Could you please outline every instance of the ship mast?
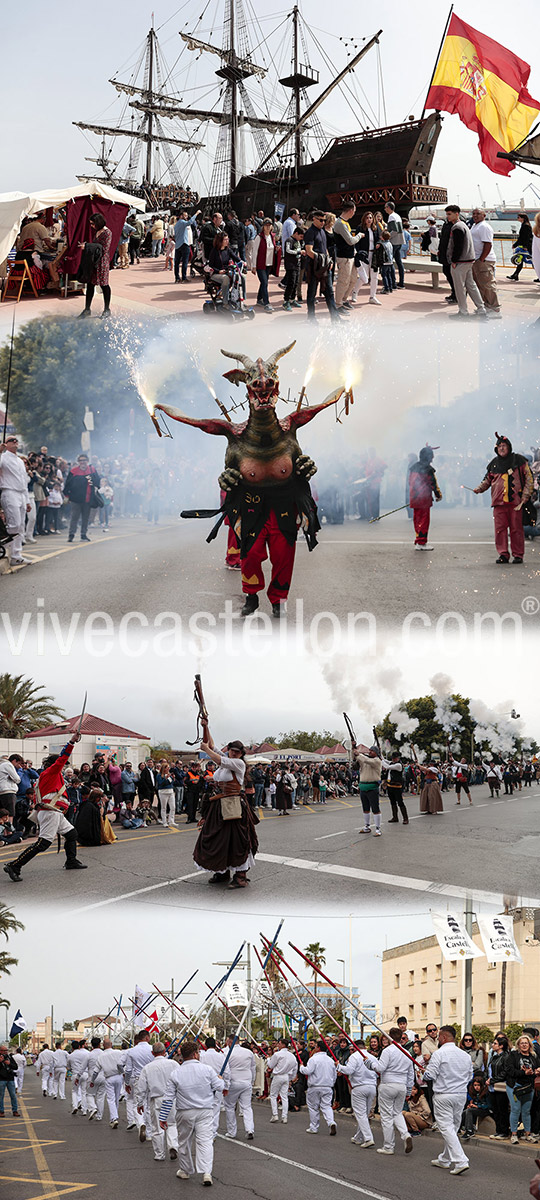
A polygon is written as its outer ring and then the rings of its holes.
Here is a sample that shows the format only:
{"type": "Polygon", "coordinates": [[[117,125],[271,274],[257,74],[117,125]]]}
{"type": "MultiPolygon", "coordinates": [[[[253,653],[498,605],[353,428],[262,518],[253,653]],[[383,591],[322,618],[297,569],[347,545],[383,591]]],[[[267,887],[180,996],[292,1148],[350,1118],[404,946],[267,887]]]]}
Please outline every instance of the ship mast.
{"type": "MultiPolygon", "coordinates": [[[[153,82],[154,68],[154,42],[155,34],[153,22],[155,17],[152,13],[152,25],[148,35],[149,62],[148,75],[148,91],[146,94],[148,104],[152,103],[153,82]]],[[[152,145],[153,123],[153,115],[151,107],[147,114],[147,143],[146,166],[146,178],[149,184],[152,182],[152,145]]]]}
{"type": "Polygon", "coordinates": [[[292,12],[293,39],[292,62],[292,74],[279,80],[282,86],[292,91],[292,110],[294,117],[294,160],[296,178],[303,161],[302,122],[301,100],[307,88],[319,83],[319,73],[311,68],[308,64],[299,64],[299,24],[300,18],[299,7],[295,5],[292,12]]]}

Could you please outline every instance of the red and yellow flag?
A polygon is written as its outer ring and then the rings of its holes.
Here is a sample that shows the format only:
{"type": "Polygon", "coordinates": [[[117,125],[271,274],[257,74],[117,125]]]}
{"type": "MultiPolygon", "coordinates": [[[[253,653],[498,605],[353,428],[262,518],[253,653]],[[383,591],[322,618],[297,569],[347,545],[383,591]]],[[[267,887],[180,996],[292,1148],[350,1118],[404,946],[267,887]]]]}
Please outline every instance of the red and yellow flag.
{"type": "Polygon", "coordinates": [[[479,147],[483,162],[496,174],[508,175],[515,165],[496,156],[500,149],[507,153],[518,145],[527,135],[533,123],[540,113],[540,103],[531,98],[526,88],[531,67],[510,51],[485,35],[477,31],[453,14],[450,21],[426,102],[426,107],[458,114],[465,125],[479,134],[479,147]]]}

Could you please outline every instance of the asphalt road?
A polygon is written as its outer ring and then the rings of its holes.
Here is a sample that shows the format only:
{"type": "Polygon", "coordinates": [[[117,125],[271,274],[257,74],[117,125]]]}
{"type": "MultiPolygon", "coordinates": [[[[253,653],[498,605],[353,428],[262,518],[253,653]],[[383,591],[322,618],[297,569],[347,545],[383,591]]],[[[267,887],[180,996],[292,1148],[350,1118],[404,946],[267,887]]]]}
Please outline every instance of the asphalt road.
{"type": "MultiPolygon", "coordinates": [[[[412,525],[402,512],[375,525],[353,519],[340,526],[323,526],[318,548],[310,555],[303,538],[299,538],[287,619],[288,629],[300,623],[314,630],[329,630],[335,620],[346,630],[359,614],[372,613],[376,628],[395,630],[415,612],[414,630],[437,627],[452,634],[464,623],[472,627],[485,613],[508,614],[506,627],[511,633],[517,620],[525,629],[538,630],[540,605],[540,547],[527,542],[524,566],[496,566],[490,509],[433,510],[433,554],[414,551],[412,525]]],[[[236,621],[242,604],[240,580],[224,566],[224,534],[208,546],[204,541],[211,523],[178,520],[149,528],[144,520],[118,521],[107,534],[91,530],[92,542],[68,545],[65,532],[25,548],[32,565],[7,571],[5,559],[1,609],[16,625],[26,612],[35,625],[38,602],[45,615],[45,629],[50,629],[50,612],[63,628],[78,614],[78,630],[90,612],[105,611],[116,624],[128,612],[142,613],[151,624],[160,613],[173,611],[186,623],[196,613],[210,614],[220,631],[227,600],[236,621]]],[[[269,615],[269,604],[263,596],[260,610],[269,615]]],[[[365,618],[356,625],[362,633],[368,628],[365,618]]]]}
{"type": "MultiPolygon", "coordinates": [[[[520,1200],[528,1195],[528,1182],[536,1170],[534,1147],[500,1148],[475,1139],[468,1147],[471,1170],[457,1179],[433,1168],[430,1161],[440,1152],[441,1139],[435,1134],[415,1139],[413,1153],[405,1158],[400,1148],[392,1159],[350,1145],[354,1119],[337,1115],[338,1138],[330,1140],[324,1127],[317,1137],[306,1136],[307,1112],[291,1114],[287,1126],[269,1124],[268,1103],[254,1103],[255,1140],[246,1144],[241,1133],[234,1143],[219,1136],[215,1144],[213,1197],[231,1200],[274,1200],[281,1195],[294,1195],[297,1200],[324,1200],[355,1195],[376,1200],[433,1200],[458,1194],[484,1200],[513,1197],[520,1200]]],[[[112,1131],[106,1119],[100,1124],[70,1115],[70,1102],[44,1100],[32,1070],[26,1072],[22,1107],[23,1121],[5,1117],[0,1132],[1,1151],[0,1179],[7,1200],[39,1200],[87,1192],[91,1200],[148,1200],[148,1195],[200,1195],[200,1176],[185,1182],[176,1179],[176,1162],[154,1162],[151,1143],[140,1144],[135,1131],[127,1132],[122,1104],[119,1129],[112,1131]]],[[[376,1144],[382,1143],[378,1123],[374,1123],[376,1144]]]]}
{"type": "MultiPolygon", "coordinates": [[[[64,872],[62,858],[52,848],[28,864],[18,885],[5,880],[9,900],[20,905],[61,900],[76,912],[105,910],[124,903],[175,908],[298,914],[318,911],[351,913],[365,903],[382,911],[396,911],[396,904],[416,902],[419,895],[462,898],[467,891],[479,902],[499,904],[502,893],[520,896],[524,904],[540,904],[540,835],[537,831],[538,786],[492,802],[486,785],[472,789],[473,805],[456,805],[455,792],[444,793],[444,813],[436,816],[420,815],[418,796],[408,797],[410,825],[389,825],[389,803],[382,801],[382,838],[358,833],[363,824],[360,803],[355,796],[293,811],[287,819],[265,811],[258,829],[260,847],[249,888],[242,892],[208,886],[208,875],[196,870],[192,855],[197,826],[186,826],[184,815],[176,829],[119,830],[119,840],[111,846],[80,849],[80,858],[89,866],[85,872],[64,872]]],[[[16,856],[12,847],[0,849],[0,865],[16,856]]]]}

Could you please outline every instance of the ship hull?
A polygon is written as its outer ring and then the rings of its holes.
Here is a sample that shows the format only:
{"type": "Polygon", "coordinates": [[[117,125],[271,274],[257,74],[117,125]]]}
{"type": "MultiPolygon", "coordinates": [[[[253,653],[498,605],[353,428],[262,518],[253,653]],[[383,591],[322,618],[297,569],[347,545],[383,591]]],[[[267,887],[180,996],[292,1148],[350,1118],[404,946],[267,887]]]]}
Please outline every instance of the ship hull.
{"type": "Polygon", "coordinates": [[[418,205],[439,205],[447,202],[447,190],[430,184],[429,177],[432,158],[441,128],[440,114],[433,114],[423,120],[336,139],[318,161],[301,166],[297,172],[285,163],[277,170],[243,177],[230,196],[209,198],[207,203],[217,205],[229,202],[241,218],[262,210],[268,215],[279,215],[282,205],[287,213],[292,206],[306,213],[315,207],[338,212],[344,201],[352,199],[360,210],[382,208],[387,201],[393,201],[402,216],[418,205]]]}

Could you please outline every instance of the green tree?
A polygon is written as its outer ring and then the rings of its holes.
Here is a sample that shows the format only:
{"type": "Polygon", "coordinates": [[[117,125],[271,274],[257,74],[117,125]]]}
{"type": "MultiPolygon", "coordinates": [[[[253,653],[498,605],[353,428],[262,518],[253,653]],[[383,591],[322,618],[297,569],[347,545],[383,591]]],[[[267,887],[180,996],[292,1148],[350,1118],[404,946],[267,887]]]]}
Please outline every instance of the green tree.
{"type": "MultiPolygon", "coordinates": [[[[0,936],[4,938],[7,943],[9,939],[10,934],[24,929],[24,925],[20,921],[16,919],[12,911],[5,904],[0,904],[0,936]]],[[[3,975],[9,975],[13,966],[17,965],[18,960],[12,956],[7,951],[3,950],[0,953],[0,977],[3,975]]],[[[9,1001],[2,999],[0,1002],[3,1006],[9,1007],[9,1001]]]]}
{"type": "Polygon", "coordinates": [[[53,698],[45,694],[41,686],[35,684],[33,680],[22,676],[13,676],[5,672],[0,677],[0,736],[4,737],[17,738],[63,718],[65,714],[54,702],[53,698]]]}
{"type": "Polygon", "coordinates": [[[310,944],[304,948],[305,955],[310,959],[313,964],[312,970],[313,978],[313,988],[315,995],[317,995],[318,979],[319,978],[315,967],[321,967],[325,965],[326,961],[325,955],[327,951],[322,947],[320,943],[316,942],[310,944]]]}
{"type": "Polygon", "coordinates": [[[491,1044],[494,1035],[494,1031],[490,1026],[484,1025],[472,1025],[472,1033],[478,1043],[482,1044],[486,1043],[491,1044]]]}
{"type": "Polygon", "coordinates": [[[510,1022],[505,1025],[504,1032],[511,1044],[514,1045],[521,1034],[523,1030],[523,1024],[518,1022],[510,1022]]]}
{"type": "Polygon", "coordinates": [[[280,749],[284,749],[290,747],[308,752],[316,752],[318,748],[325,744],[333,744],[338,740],[336,736],[326,729],[321,732],[316,731],[292,730],[285,733],[281,733],[278,738],[274,743],[280,749]]]}
{"type": "MultiPolygon", "coordinates": [[[[445,754],[444,748],[451,742],[453,747],[457,742],[457,753],[470,761],[473,747],[473,739],[476,723],[470,714],[470,700],[457,693],[449,697],[453,713],[459,722],[450,737],[436,718],[436,701],[433,695],[410,699],[401,703],[399,707],[408,716],[418,721],[418,726],[412,734],[397,734],[397,723],[391,720],[391,713],[387,715],[377,728],[379,738],[387,739],[393,746],[400,747],[411,741],[429,757],[445,754]]],[[[474,739],[474,749],[486,751],[491,748],[488,742],[474,739]]]]}
{"type": "MultiPolygon", "coordinates": [[[[94,411],[98,431],[112,437],[117,428],[119,415],[132,407],[141,426],[147,420],[138,393],[131,380],[119,339],[99,322],[80,322],[67,318],[45,318],[26,322],[14,340],[10,396],[10,415],[23,439],[33,448],[42,444],[56,445],[61,432],[64,454],[78,453],[86,406],[94,411]]],[[[8,371],[9,343],[0,348],[0,390],[5,391],[8,371]]],[[[133,343],[137,339],[133,330],[133,343]]]]}

